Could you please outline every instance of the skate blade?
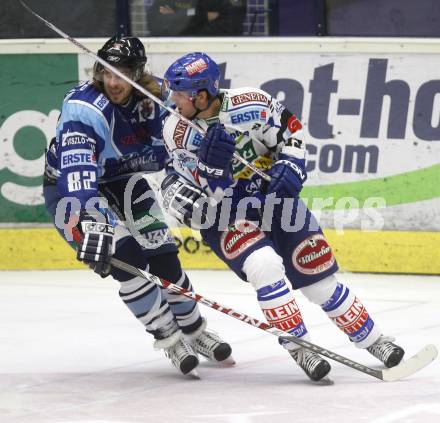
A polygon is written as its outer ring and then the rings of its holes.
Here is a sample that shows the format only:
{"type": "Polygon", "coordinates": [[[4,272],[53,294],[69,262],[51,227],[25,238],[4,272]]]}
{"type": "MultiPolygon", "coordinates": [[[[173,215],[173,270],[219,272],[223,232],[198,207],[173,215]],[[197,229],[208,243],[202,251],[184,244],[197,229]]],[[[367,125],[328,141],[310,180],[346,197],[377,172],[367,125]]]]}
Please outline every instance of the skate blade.
{"type": "Polygon", "coordinates": [[[234,359],[231,354],[231,356],[222,361],[218,361],[217,363],[222,365],[225,366],[234,366],[236,363],[234,359]]]}
{"type": "Polygon", "coordinates": [[[201,379],[199,374],[197,370],[195,369],[193,369],[185,375],[187,377],[191,379],[199,380],[201,379]]]}
{"type": "Polygon", "coordinates": [[[313,384],[318,385],[325,386],[329,386],[334,385],[334,382],[330,377],[326,376],[325,377],[318,381],[312,381],[313,384]]]}

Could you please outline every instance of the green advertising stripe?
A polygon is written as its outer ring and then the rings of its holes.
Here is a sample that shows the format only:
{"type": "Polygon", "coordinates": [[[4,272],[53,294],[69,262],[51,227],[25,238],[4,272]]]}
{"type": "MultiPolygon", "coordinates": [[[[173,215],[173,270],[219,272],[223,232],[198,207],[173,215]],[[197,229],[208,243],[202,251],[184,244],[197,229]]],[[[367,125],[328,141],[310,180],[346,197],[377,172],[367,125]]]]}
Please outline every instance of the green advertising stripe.
{"type": "MultiPolygon", "coordinates": [[[[36,205],[27,205],[17,204],[9,201],[0,194],[0,223],[31,222],[36,222],[40,223],[49,222],[50,220],[44,204],[36,205]]],[[[24,187],[41,187],[43,182],[43,177],[39,176],[34,178],[30,178],[17,175],[14,174],[7,169],[6,169],[0,173],[0,187],[7,182],[11,182],[24,187]]]]}
{"type": "Polygon", "coordinates": [[[335,207],[338,200],[345,197],[354,197],[359,203],[361,208],[367,198],[380,197],[384,198],[386,202],[386,206],[390,206],[433,199],[440,196],[440,163],[429,167],[414,171],[382,178],[364,181],[326,185],[322,185],[305,187],[302,192],[301,197],[309,200],[309,206],[314,198],[333,198],[333,205],[324,207],[324,209],[344,208],[344,203],[339,207],[335,207]]]}
{"type": "MultiPolygon", "coordinates": [[[[0,108],[0,128],[7,119],[14,115],[30,111],[35,111],[47,116],[54,111],[60,110],[64,96],[78,81],[78,54],[0,54],[0,67],[1,71],[0,86],[1,97],[0,108]]],[[[29,177],[13,173],[7,168],[0,169],[0,188],[8,181],[24,187],[34,187],[42,184],[44,150],[49,140],[41,128],[27,123],[23,120],[23,124],[18,127],[12,139],[4,139],[0,141],[3,145],[12,143],[16,155],[29,162],[29,166],[36,166],[31,162],[41,158],[41,176],[29,177]]],[[[48,218],[43,204],[18,204],[8,200],[0,194],[0,222],[12,223],[19,222],[47,222],[48,218]]],[[[55,136],[55,124],[52,135],[55,136]]]]}

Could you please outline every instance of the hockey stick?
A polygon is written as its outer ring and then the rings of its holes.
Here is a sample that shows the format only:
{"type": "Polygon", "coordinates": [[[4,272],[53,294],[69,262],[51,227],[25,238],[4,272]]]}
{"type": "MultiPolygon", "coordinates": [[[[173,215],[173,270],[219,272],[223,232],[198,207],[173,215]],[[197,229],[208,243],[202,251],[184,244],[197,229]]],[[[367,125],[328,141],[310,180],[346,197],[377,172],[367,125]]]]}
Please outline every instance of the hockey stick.
{"type": "Polygon", "coordinates": [[[315,352],[356,370],[384,381],[396,381],[413,374],[425,367],[437,357],[438,352],[434,345],[427,345],[414,356],[395,367],[388,369],[379,370],[368,367],[310,342],[294,337],[290,334],[229,307],[224,306],[214,301],[172,283],[164,279],[158,277],[146,271],[139,269],[113,257],[111,260],[112,265],[126,272],[168,289],[173,292],[183,295],[194,300],[243,322],[260,329],[273,335],[315,352]]]}
{"type": "MultiPolygon", "coordinates": [[[[112,257],[112,265],[134,275],[139,276],[147,280],[197,301],[205,305],[253,326],[313,351],[359,371],[385,381],[392,381],[401,379],[415,373],[426,366],[437,357],[437,349],[433,344],[425,347],[410,359],[391,369],[378,370],[370,368],[304,340],[293,337],[289,334],[258,320],[221,305],[215,302],[157,277],[145,271],[139,270],[112,257]]],[[[65,33],[43,18],[35,12],[21,0],[21,5],[51,29],[69,41],[138,90],[177,117],[182,120],[205,137],[206,132],[171,108],[159,99],[122,73],[116,68],[106,62],[76,40],[65,33]]],[[[243,164],[251,169],[265,180],[270,181],[270,176],[266,174],[234,152],[234,157],[243,164]]]]}
{"type": "MultiPolygon", "coordinates": [[[[180,114],[174,109],[166,105],[163,101],[146,90],[140,85],[126,76],[115,67],[110,64],[99,57],[89,49],[78,41],[64,32],[32,10],[26,3],[21,0],[20,1],[23,7],[40,20],[51,29],[75,45],[81,50],[108,69],[152,100],[160,106],[184,122],[199,133],[204,137],[207,132],[198,126],[191,121],[180,114]]],[[[234,158],[249,168],[265,180],[270,182],[271,178],[254,165],[239,155],[238,153],[234,152],[234,158]]]]}

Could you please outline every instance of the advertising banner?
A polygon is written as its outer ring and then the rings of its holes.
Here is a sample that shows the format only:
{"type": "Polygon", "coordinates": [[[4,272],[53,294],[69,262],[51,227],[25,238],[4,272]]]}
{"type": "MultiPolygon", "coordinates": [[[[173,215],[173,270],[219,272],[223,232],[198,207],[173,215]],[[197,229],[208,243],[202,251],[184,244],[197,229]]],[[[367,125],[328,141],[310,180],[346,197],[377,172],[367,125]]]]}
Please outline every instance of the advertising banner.
{"type": "Polygon", "coordinates": [[[55,132],[55,128],[64,94],[78,81],[77,54],[0,54],[0,91],[1,95],[0,112],[0,223],[35,222],[48,222],[42,195],[42,177],[44,165],[44,151],[55,132]]]}
{"type": "MultiPolygon", "coordinates": [[[[248,86],[259,87],[280,100],[302,121],[306,132],[308,180],[302,194],[310,207],[320,214],[322,226],[337,228],[342,225],[347,228],[409,230],[440,230],[440,221],[435,213],[440,206],[440,80],[438,74],[440,59],[439,55],[413,54],[351,54],[265,53],[261,55],[250,53],[233,54],[213,53],[212,57],[221,65],[223,80],[221,86],[228,88],[248,86]]],[[[175,55],[157,54],[151,57],[151,66],[156,74],[161,75],[174,59],[175,55]]]]}
{"type": "MultiPolygon", "coordinates": [[[[214,53],[210,55],[221,65],[223,88],[246,86],[260,87],[279,99],[302,120],[307,135],[308,177],[302,196],[320,217],[324,227],[335,228],[414,230],[425,231],[440,230],[440,222],[435,216],[440,204],[440,83],[438,76],[439,55],[389,53],[385,54],[301,53],[214,53]]],[[[64,93],[79,81],[90,78],[93,59],[81,54],[0,54],[1,83],[0,124],[1,145],[0,166],[0,223],[46,222],[41,188],[44,149],[53,136],[64,93]]],[[[160,77],[168,66],[180,54],[153,53],[148,56],[151,72],[160,77]]]]}

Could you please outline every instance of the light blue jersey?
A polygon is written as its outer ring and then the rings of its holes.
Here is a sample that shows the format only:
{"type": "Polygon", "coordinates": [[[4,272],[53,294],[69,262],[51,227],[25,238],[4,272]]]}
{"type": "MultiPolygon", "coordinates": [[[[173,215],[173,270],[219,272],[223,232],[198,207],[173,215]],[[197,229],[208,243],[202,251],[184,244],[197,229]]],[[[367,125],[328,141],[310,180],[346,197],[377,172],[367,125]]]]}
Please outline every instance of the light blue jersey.
{"type": "Polygon", "coordinates": [[[71,90],[65,97],[60,118],[57,126],[56,139],[52,144],[47,154],[47,162],[46,175],[56,183],[60,197],[75,197],[79,199],[83,208],[89,198],[97,196],[98,183],[113,180],[139,172],[147,173],[159,171],[163,168],[168,155],[161,139],[163,113],[158,105],[147,99],[133,95],[127,105],[123,106],[112,104],[104,94],[95,88],[90,81],[71,90]]]}

